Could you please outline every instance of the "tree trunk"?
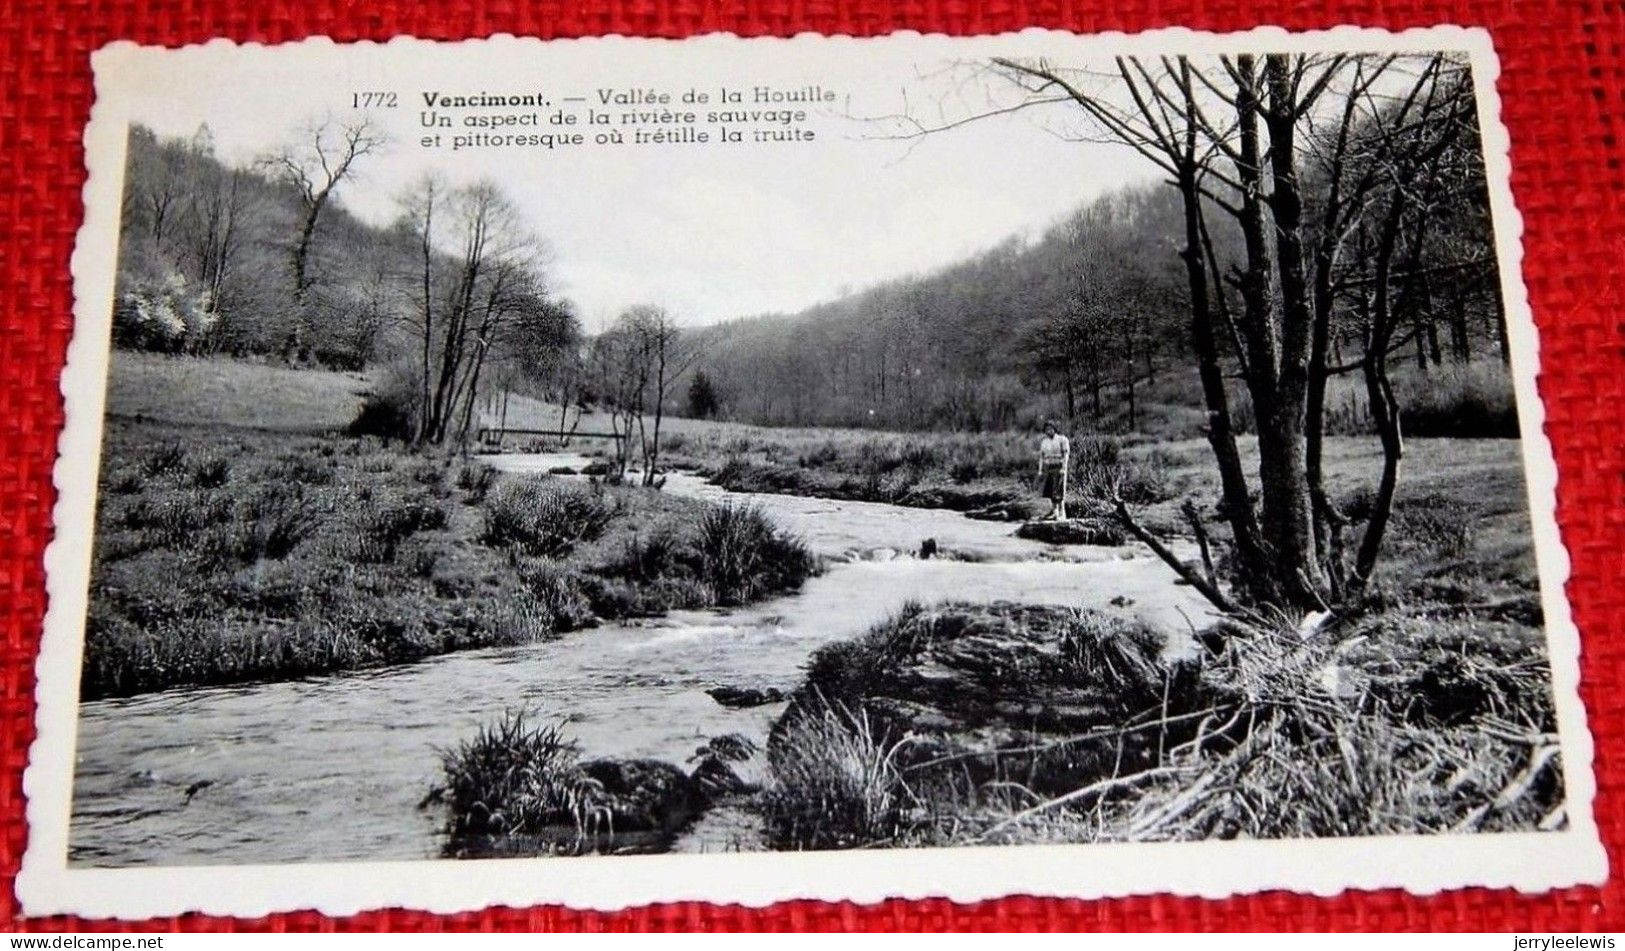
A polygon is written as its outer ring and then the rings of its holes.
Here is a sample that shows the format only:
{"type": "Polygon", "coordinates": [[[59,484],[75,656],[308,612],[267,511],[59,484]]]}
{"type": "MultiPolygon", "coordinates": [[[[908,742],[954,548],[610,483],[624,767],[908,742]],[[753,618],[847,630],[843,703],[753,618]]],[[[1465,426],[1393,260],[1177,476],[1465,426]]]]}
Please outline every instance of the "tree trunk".
{"type": "Polygon", "coordinates": [[[661,430],[663,418],[663,406],[665,401],[667,362],[666,342],[661,340],[657,354],[656,385],[652,440],[646,453],[646,462],[643,482],[644,486],[653,486],[655,482],[655,471],[659,460],[661,430]]]}
{"type": "Polygon", "coordinates": [[[431,357],[433,330],[432,272],[433,267],[432,227],[434,207],[434,195],[431,187],[426,197],[425,214],[420,238],[422,306],[421,377],[418,432],[414,443],[421,445],[427,438],[430,426],[429,411],[431,376],[431,357]]]}
{"type": "Polygon", "coordinates": [[[313,327],[309,310],[309,291],[314,282],[308,274],[309,255],[318,219],[331,191],[325,188],[316,194],[306,207],[299,236],[293,252],[294,301],[295,311],[292,346],[294,357],[301,362],[308,360],[310,352],[310,338],[313,327]]]}
{"type": "Polygon", "coordinates": [[[1403,449],[1398,409],[1387,375],[1387,354],[1393,330],[1392,295],[1390,289],[1391,268],[1404,208],[1402,200],[1395,198],[1376,249],[1366,352],[1363,370],[1368,399],[1383,451],[1383,464],[1376,495],[1355,561],[1353,583],[1356,591],[1363,590],[1370,581],[1393,507],[1403,449]]]}
{"type": "MultiPolygon", "coordinates": [[[[1206,435],[1219,469],[1224,515],[1231,526],[1242,575],[1250,594],[1260,594],[1251,580],[1261,578],[1264,561],[1258,538],[1258,529],[1234,433],[1216,339],[1206,269],[1202,252],[1201,196],[1193,163],[1181,167],[1178,183],[1183,203],[1185,246],[1180,253],[1186,269],[1191,308],[1191,332],[1207,414],[1206,435]]],[[[1187,137],[1194,140],[1195,132],[1192,118],[1187,137]]]]}
{"type": "Polygon", "coordinates": [[[1324,606],[1328,593],[1313,529],[1305,438],[1309,369],[1314,321],[1306,278],[1302,237],[1302,202],[1296,166],[1294,95],[1287,56],[1275,54],[1266,58],[1265,70],[1271,104],[1264,117],[1270,132],[1275,249],[1282,321],[1279,368],[1273,401],[1267,413],[1259,412],[1260,482],[1263,528],[1273,562],[1276,585],[1296,607],[1306,610],[1324,606]]]}
{"type": "Polygon", "coordinates": [[[1459,363],[1468,363],[1471,358],[1471,348],[1468,331],[1465,294],[1457,293],[1454,299],[1450,323],[1451,350],[1453,358],[1459,363]]]}
{"type": "Polygon", "coordinates": [[[1491,314],[1497,337],[1501,358],[1504,364],[1510,365],[1511,360],[1510,345],[1506,316],[1501,288],[1498,279],[1488,282],[1492,298],[1492,309],[1491,314]]]}

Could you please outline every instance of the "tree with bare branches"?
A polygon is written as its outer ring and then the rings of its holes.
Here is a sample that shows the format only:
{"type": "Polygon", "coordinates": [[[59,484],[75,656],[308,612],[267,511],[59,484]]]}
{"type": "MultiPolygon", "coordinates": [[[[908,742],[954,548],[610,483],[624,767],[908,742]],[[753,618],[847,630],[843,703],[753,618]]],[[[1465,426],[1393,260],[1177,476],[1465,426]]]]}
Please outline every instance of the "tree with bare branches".
{"type": "MultiPolygon", "coordinates": [[[[1207,414],[1206,434],[1221,477],[1221,509],[1235,546],[1237,596],[1226,595],[1218,578],[1202,577],[1170,555],[1168,562],[1226,610],[1241,603],[1293,614],[1330,609],[1356,599],[1370,580],[1391,508],[1403,446],[1386,361],[1398,329],[1396,263],[1418,267],[1430,193],[1437,195],[1452,156],[1475,150],[1451,148],[1476,132],[1467,67],[1449,56],[1267,55],[1219,56],[1199,63],[1188,57],[1118,57],[1109,71],[1069,68],[1045,61],[996,59],[984,69],[1018,96],[999,113],[1038,104],[1070,103],[1078,107],[1092,137],[1128,145],[1167,175],[1180,197],[1191,341],[1207,414]],[[1326,493],[1321,460],[1329,342],[1335,314],[1362,326],[1360,362],[1385,456],[1373,509],[1351,564],[1341,548],[1345,519],[1326,493]],[[1257,417],[1257,502],[1237,439],[1230,378],[1238,377],[1257,417]],[[1354,244],[1371,267],[1350,309],[1348,268],[1339,267],[1354,244]],[[1222,260],[1213,235],[1222,226],[1239,235],[1239,261],[1222,260]]],[[[1126,507],[1119,514],[1143,536],[1126,507]]]]}
{"type": "Polygon", "coordinates": [[[321,214],[339,187],[353,172],[357,161],[384,148],[387,143],[385,136],[366,118],[338,122],[330,118],[308,124],[286,145],[263,160],[276,178],[291,188],[299,198],[301,210],[297,233],[291,248],[291,274],[296,312],[289,356],[302,360],[308,356],[310,330],[308,309],[309,293],[314,282],[310,267],[310,253],[321,214]]]}

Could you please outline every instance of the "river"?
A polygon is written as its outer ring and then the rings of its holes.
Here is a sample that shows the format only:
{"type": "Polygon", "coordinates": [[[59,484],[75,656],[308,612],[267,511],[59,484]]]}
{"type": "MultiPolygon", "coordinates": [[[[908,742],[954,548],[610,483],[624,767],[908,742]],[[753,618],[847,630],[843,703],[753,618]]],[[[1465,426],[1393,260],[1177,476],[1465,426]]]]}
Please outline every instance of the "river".
{"type": "MultiPolygon", "coordinates": [[[[858,635],[909,600],[1012,601],[1106,607],[1111,603],[1175,633],[1204,612],[1200,601],[1159,562],[1139,549],[1058,548],[1014,538],[1011,525],[970,520],[955,512],[859,502],[726,492],[692,475],[672,473],[667,492],[755,503],[831,561],[828,570],[794,594],[738,610],[679,612],[643,623],[607,625],[532,645],[463,652],[384,669],[232,687],[188,688],[81,704],[69,861],[90,866],[229,864],[434,858],[445,843],[443,812],[418,803],[439,779],[438,751],[453,746],[504,710],[527,707],[543,718],[567,718],[569,731],[590,756],[648,756],[682,764],[708,737],[739,732],[760,742],[783,704],[740,710],[724,709],[704,691],[717,685],[794,688],[807,656],[821,644],[858,635]],[[935,538],[947,558],[922,560],[913,556],[925,538],[935,538]]],[[[531,472],[584,462],[579,457],[506,455],[486,458],[504,472],[531,472]]],[[[679,840],[679,848],[727,848],[703,833],[679,840]]]]}

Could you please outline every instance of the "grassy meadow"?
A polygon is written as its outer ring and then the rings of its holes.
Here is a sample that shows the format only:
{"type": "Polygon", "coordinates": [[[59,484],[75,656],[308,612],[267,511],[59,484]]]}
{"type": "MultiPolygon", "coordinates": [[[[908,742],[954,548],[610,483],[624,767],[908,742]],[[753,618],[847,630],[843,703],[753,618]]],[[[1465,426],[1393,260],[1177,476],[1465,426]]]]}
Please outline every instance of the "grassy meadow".
{"type": "Polygon", "coordinates": [[[537,477],[499,476],[487,467],[443,454],[414,454],[373,441],[319,433],[339,421],[331,402],[355,393],[347,375],[287,371],[253,365],[116,354],[104,451],[81,696],[88,699],[178,686],[297,676],[402,662],[460,649],[529,642],[609,620],[658,614],[673,608],[737,604],[796,587],[818,567],[808,551],[754,510],[670,497],[656,491],[537,477]],[[196,380],[230,380],[231,398],[166,408],[196,380]]]}
{"type": "Polygon", "coordinates": [[[365,374],[313,369],[295,369],[275,365],[221,359],[215,360],[118,350],[112,354],[106,410],[109,416],[131,421],[150,420],[173,424],[283,432],[328,433],[342,430],[356,417],[370,384],[365,374]]]}

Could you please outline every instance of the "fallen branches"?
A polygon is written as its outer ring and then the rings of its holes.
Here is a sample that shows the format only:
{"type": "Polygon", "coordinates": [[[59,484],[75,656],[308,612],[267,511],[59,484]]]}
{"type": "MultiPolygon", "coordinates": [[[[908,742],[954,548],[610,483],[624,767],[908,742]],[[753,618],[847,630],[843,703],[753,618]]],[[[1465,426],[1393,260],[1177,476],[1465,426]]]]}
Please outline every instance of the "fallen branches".
{"type": "Polygon", "coordinates": [[[1121,498],[1113,499],[1115,515],[1132,534],[1146,545],[1184,581],[1194,588],[1219,610],[1231,615],[1239,614],[1237,607],[1220,591],[1216,584],[1190,568],[1157,538],[1135,520],[1129,512],[1126,504],[1121,498]]]}
{"type": "Polygon", "coordinates": [[[1186,767],[1157,767],[1126,776],[1109,778],[1092,783],[1029,808],[994,825],[977,836],[972,842],[984,842],[994,834],[1009,828],[1048,810],[1089,797],[1102,795],[1115,790],[1131,787],[1151,780],[1189,771],[1186,767]]]}
{"type": "Polygon", "coordinates": [[[1540,746],[1533,750],[1527,767],[1511,780],[1492,801],[1480,805],[1471,810],[1466,817],[1452,828],[1452,832],[1476,832],[1487,819],[1496,814],[1507,810],[1531,792],[1545,771],[1554,761],[1561,750],[1557,745],[1540,746]]]}

